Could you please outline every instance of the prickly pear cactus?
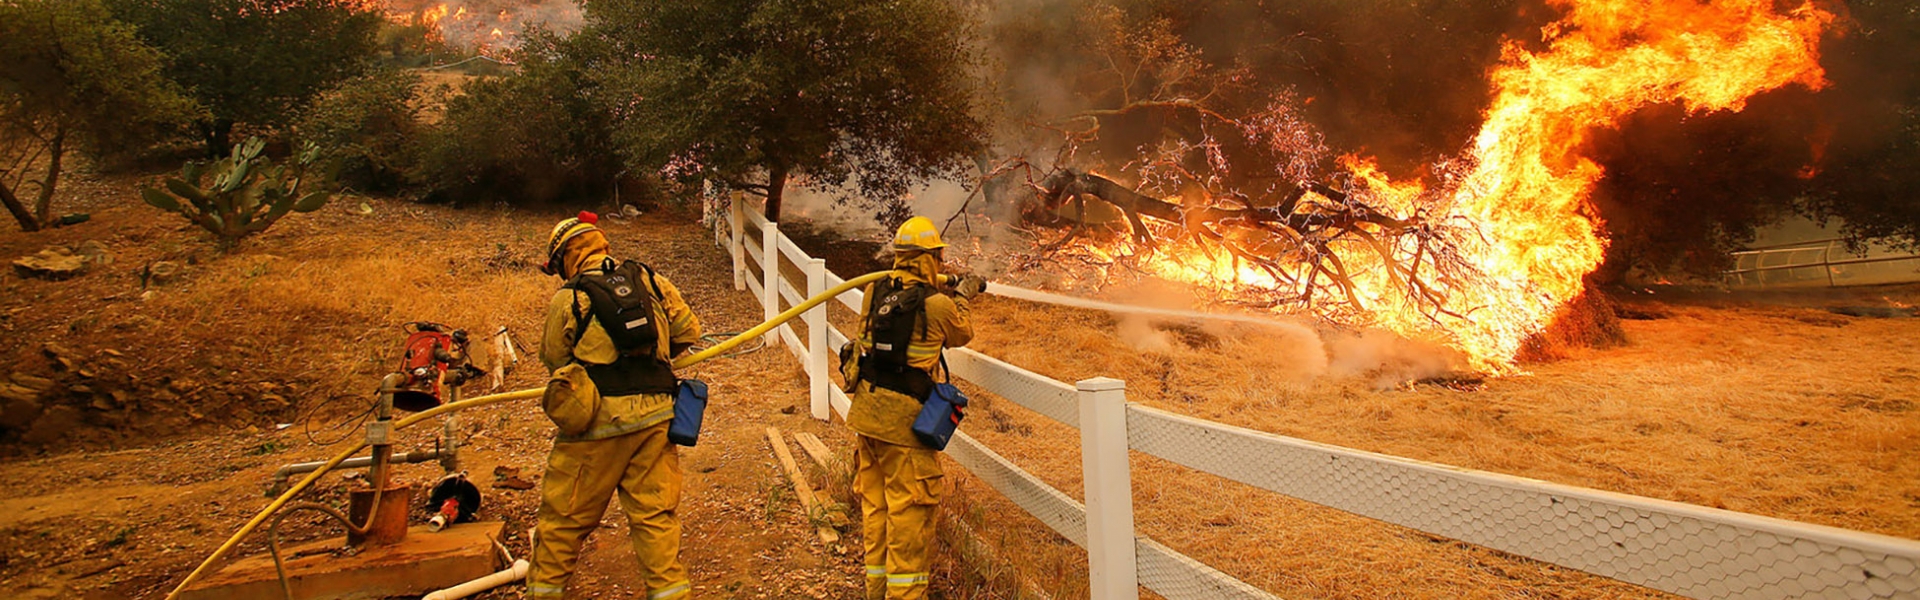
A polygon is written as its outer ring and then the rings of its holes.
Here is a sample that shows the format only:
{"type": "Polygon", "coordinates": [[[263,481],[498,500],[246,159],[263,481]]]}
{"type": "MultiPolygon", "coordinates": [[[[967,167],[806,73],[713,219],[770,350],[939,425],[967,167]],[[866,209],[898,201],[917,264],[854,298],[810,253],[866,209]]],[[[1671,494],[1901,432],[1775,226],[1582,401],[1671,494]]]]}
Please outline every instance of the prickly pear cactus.
{"type": "Polygon", "coordinates": [[[222,248],[230,248],[244,237],[263,231],[290,212],[310,212],[320,209],[330,198],[323,190],[301,194],[300,188],[307,169],[320,160],[320,152],[314,144],[308,142],[283,166],[260,154],[265,142],[256,137],[234,147],[231,155],[209,164],[195,160],[183,166],[180,176],[162,178],[158,187],[141,187],[143,199],[152,206],[179,214],[216,235],[222,248]]]}

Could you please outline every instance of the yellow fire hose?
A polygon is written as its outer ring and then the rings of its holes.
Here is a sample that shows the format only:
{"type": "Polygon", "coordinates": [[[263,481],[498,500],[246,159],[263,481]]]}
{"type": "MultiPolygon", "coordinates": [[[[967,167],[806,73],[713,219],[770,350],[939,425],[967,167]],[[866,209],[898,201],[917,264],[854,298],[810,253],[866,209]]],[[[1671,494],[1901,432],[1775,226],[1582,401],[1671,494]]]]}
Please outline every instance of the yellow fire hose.
{"type": "MultiPolygon", "coordinates": [[[[191,572],[166,596],[167,600],[175,600],[188,585],[197,580],[215,563],[226,557],[242,540],[325,474],[367,446],[364,441],[339,453],[284,492],[241,528],[191,572]]],[[[673,361],[673,368],[684,368],[720,355],[737,346],[767,333],[782,324],[843,293],[886,277],[890,272],[882,271],[867,274],[847,281],[805,301],[742,333],[703,351],[673,361]]],[[[398,420],[394,429],[404,429],[415,424],[444,414],[501,402],[537,398],[543,395],[544,387],[483,396],[442,405],[398,420]]],[[[776,289],[767,293],[779,293],[776,289]]]]}

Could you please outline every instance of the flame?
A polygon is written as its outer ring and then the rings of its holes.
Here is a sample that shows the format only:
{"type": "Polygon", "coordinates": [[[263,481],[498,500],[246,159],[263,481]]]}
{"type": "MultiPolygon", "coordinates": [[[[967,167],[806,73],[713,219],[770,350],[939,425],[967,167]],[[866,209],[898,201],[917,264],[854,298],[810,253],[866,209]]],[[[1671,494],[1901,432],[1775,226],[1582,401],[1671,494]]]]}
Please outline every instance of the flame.
{"type": "MultiPolygon", "coordinates": [[[[1817,49],[1822,32],[1836,17],[1811,5],[1776,13],[1773,0],[1551,0],[1565,15],[1542,31],[1546,49],[1533,53],[1510,41],[1503,50],[1502,64],[1490,74],[1494,95],[1484,123],[1463,156],[1435,166],[1435,187],[1423,181],[1392,182],[1369,157],[1347,156],[1339,159],[1354,195],[1399,218],[1417,215],[1444,231],[1476,276],[1443,280],[1444,311],[1423,310],[1380,259],[1380,248],[1355,240],[1331,246],[1356,284],[1352,293],[1362,314],[1349,315],[1353,321],[1447,344],[1466,353],[1479,368],[1508,371],[1524,340],[1546,328],[1559,309],[1583,291],[1585,277],[1600,265],[1607,245],[1587,199],[1604,170],[1580,151],[1593,131],[1614,126],[1632,112],[1656,104],[1680,103],[1691,113],[1740,110],[1757,93],[1795,84],[1817,89],[1826,85],[1817,49]]],[[[1255,288],[1280,289],[1282,281],[1222,250],[1191,242],[1138,255],[1141,267],[1156,276],[1210,287],[1230,295],[1255,288]]],[[[1405,256],[1417,250],[1404,244],[1386,251],[1405,256]]],[[[1302,210],[1316,210],[1327,205],[1302,202],[1302,210]]]]}
{"type": "Polygon", "coordinates": [[[491,56],[520,45],[519,32],[527,24],[544,24],[565,31],[580,20],[582,7],[571,0],[349,0],[361,9],[382,13],[389,21],[401,25],[423,25],[430,29],[430,39],[443,41],[455,48],[491,56]]]}

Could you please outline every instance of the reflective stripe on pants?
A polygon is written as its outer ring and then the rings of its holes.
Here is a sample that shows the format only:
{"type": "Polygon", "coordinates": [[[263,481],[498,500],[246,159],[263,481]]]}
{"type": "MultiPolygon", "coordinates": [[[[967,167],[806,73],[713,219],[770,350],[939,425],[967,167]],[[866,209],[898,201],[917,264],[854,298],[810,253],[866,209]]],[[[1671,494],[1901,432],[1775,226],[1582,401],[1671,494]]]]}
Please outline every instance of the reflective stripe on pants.
{"type": "Polygon", "coordinates": [[[929,449],[896,445],[861,435],[857,441],[855,483],[862,507],[868,600],[921,600],[927,597],[935,512],[942,490],[943,475],[936,452],[929,449]],[[882,565],[884,577],[876,575],[875,568],[882,565]]]}

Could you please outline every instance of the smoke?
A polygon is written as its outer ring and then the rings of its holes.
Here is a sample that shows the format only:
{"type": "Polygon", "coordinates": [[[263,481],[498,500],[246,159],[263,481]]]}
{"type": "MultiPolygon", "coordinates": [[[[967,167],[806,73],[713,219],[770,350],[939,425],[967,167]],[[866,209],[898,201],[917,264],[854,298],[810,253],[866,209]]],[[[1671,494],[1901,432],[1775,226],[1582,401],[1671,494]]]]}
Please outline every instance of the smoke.
{"type": "Polygon", "coordinates": [[[1293,382],[1330,381],[1359,381],[1373,389],[1391,389],[1413,382],[1458,372],[1467,361],[1465,356],[1444,346],[1412,340],[1382,329],[1347,332],[1320,331],[1303,325],[1277,321],[1268,324],[1172,319],[1135,314],[1118,314],[1114,336],[1133,350],[1178,360],[1218,353],[1238,357],[1243,367],[1293,382]]]}
{"type": "MultiPolygon", "coordinates": [[[[1293,382],[1358,380],[1375,389],[1387,389],[1457,371],[1468,362],[1464,354],[1441,345],[1413,340],[1385,330],[1325,331],[1299,323],[1273,318],[1247,318],[1235,315],[1196,316],[1189,318],[1175,318],[1143,311],[1115,311],[1107,307],[1116,317],[1114,336],[1135,351],[1176,359],[1196,358],[1209,353],[1236,357],[1246,369],[1255,370],[1293,382]]],[[[1114,295],[1128,304],[1150,310],[1193,311],[1196,297],[1175,284],[1150,280],[1119,288],[1114,295]]],[[[1083,307],[1099,308],[1090,303],[1083,307]]]]}
{"type": "Polygon", "coordinates": [[[1408,339],[1384,330],[1364,330],[1359,332],[1335,334],[1326,340],[1329,374],[1336,377],[1365,379],[1376,389],[1391,388],[1405,383],[1447,374],[1466,362],[1460,353],[1442,346],[1408,339]]]}
{"type": "Polygon", "coordinates": [[[1129,346],[1138,351],[1151,354],[1172,355],[1176,348],[1172,335],[1168,332],[1154,327],[1154,324],[1150,318],[1138,315],[1121,315],[1116,328],[1116,336],[1129,346]]]}

